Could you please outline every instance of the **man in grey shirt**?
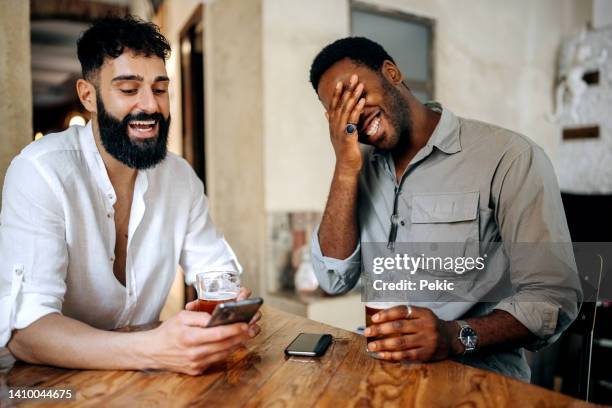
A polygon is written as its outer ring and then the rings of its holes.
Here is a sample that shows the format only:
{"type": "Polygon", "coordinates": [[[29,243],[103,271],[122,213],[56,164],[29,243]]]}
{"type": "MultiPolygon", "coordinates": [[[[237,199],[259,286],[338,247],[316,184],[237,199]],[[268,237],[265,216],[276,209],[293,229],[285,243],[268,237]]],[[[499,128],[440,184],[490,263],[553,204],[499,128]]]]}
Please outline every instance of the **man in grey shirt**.
{"type": "Polygon", "coordinates": [[[458,117],[438,104],[421,104],[411,93],[394,61],[379,44],[364,38],[354,37],[339,40],[325,47],[311,65],[310,80],[326,112],[336,163],[327,204],[318,230],[313,234],[312,251],[314,268],[321,286],[328,293],[341,294],[351,290],[362,276],[365,246],[382,243],[393,252],[394,246],[412,242],[447,242],[462,243],[467,254],[473,247],[478,255],[483,248],[491,249],[486,268],[473,272],[472,298],[456,302],[427,301],[394,307],[378,313],[365,333],[367,337],[392,336],[369,343],[368,348],[386,360],[432,361],[451,358],[527,381],[531,375],[523,354],[523,347],[535,350],[556,340],[576,316],[582,294],[572,251],[548,243],[571,243],[556,178],[549,160],[541,148],[525,137],[495,126],[458,117]],[[514,291],[492,301],[487,290],[500,285],[514,291]],[[513,251],[512,244],[533,243],[532,251],[513,251]]]}

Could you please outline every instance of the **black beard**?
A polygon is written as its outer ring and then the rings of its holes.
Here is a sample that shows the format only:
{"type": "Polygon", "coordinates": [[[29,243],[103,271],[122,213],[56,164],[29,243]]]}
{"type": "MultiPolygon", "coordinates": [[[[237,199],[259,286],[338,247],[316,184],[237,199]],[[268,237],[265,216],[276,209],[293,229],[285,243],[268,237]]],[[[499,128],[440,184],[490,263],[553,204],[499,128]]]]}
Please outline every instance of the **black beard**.
{"type": "Polygon", "coordinates": [[[398,89],[390,84],[385,78],[381,78],[382,88],[387,96],[386,101],[389,108],[388,116],[392,126],[396,134],[389,149],[394,149],[398,147],[406,145],[410,140],[412,136],[412,125],[410,108],[407,102],[403,97],[398,89]]]}
{"type": "Polygon", "coordinates": [[[161,113],[147,114],[143,112],[134,115],[130,114],[126,115],[122,120],[117,119],[106,111],[101,97],[97,97],[97,119],[100,135],[102,145],[109,154],[119,161],[131,168],[141,170],[151,168],[158,164],[165,159],[167,152],[167,145],[170,116],[166,120],[161,113]],[[129,137],[128,130],[129,122],[134,120],[156,120],[158,124],[158,135],[153,138],[140,141],[134,141],[129,137]]]}

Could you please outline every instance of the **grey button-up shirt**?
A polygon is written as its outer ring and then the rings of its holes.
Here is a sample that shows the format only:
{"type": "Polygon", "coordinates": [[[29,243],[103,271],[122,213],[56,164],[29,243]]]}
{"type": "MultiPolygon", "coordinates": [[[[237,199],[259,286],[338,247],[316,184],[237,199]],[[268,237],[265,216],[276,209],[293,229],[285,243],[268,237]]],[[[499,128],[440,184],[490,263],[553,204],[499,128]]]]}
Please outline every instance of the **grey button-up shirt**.
{"type": "MultiPolygon", "coordinates": [[[[537,349],[554,341],[576,316],[581,296],[581,291],[573,253],[544,243],[571,243],[556,177],[549,159],[540,147],[524,136],[489,124],[457,117],[453,113],[437,104],[429,104],[430,108],[442,112],[440,120],[428,142],[412,159],[401,180],[396,180],[394,162],[389,153],[368,146],[363,150],[364,162],[359,181],[358,218],[360,229],[360,243],[347,259],[341,260],[323,256],[318,241],[318,229],[314,232],[311,246],[314,268],[322,289],[331,294],[345,293],[355,286],[362,272],[362,247],[370,243],[384,243],[388,240],[396,188],[399,188],[397,243],[422,242],[455,242],[478,243],[481,249],[501,243],[503,250],[495,251],[486,263],[495,266],[474,272],[478,274],[476,282],[494,283],[506,279],[515,292],[493,303],[485,297],[461,302],[419,302],[419,306],[430,307],[441,319],[452,320],[485,315],[496,309],[506,310],[540,339],[528,348],[537,349]],[[508,247],[514,243],[533,243],[535,248],[529,256],[522,256],[508,247]]],[[[485,351],[459,358],[462,362],[528,381],[530,372],[522,349],[485,351]]]]}

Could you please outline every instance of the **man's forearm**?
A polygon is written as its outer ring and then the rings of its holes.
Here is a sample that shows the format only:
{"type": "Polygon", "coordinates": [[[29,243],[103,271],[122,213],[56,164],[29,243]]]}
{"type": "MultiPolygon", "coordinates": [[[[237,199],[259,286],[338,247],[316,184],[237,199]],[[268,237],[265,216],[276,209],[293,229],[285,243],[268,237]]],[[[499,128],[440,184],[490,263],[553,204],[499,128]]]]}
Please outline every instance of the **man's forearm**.
{"type": "MultiPolygon", "coordinates": [[[[464,319],[475,331],[478,337],[477,346],[477,350],[492,348],[508,348],[522,347],[537,340],[536,336],[530,332],[527,328],[508,312],[500,310],[495,310],[486,316],[464,319]]],[[[458,338],[459,331],[459,327],[456,321],[447,322],[447,335],[452,336],[451,351],[451,355],[461,355],[464,351],[464,347],[458,338]]]]}
{"type": "Polygon", "coordinates": [[[144,353],[144,332],[124,333],[113,332],[96,329],[76,320],[54,313],[43,317],[24,329],[15,331],[7,347],[16,358],[30,363],[51,365],[69,368],[88,369],[107,369],[111,370],[130,369],[143,369],[148,367],[149,362],[144,353]]]}
{"type": "Polygon", "coordinates": [[[354,251],[357,245],[359,236],[357,215],[358,174],[342,174],[340,171],[336,170],[332,179],[328,201],[324,212],[319,230],[319,243],[323,255],[338,259],[345,259],[354,251]]]}

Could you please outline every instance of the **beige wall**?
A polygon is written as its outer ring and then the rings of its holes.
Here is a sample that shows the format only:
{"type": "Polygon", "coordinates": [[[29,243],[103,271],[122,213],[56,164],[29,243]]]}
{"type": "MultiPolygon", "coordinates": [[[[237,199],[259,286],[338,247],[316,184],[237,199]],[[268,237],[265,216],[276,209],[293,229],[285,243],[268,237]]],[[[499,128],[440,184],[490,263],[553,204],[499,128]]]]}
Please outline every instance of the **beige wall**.
{"type": "Polygon", "coordinates": [[[310,65],[314,57],[325,44],[347,35],[350,27],[347,1],[323,0],[264,0],[263,24],[264,88],[263,100],[264,110],[266,211],[322,211],[329,188],[334,158],[328,136],[328,129],[323,110],[313,89],[308,81],[310,65]]]}
{"type": "Polygon", "coordinates": [[[244,282],[257,292],[259,288],[263,258],[265,230],[263,157],[262,44],[262,0],[217,0],[206,4],[204,30],[205,42],[206,136],[208,193],[211,203],[212,216],[236,252],[244,268],[244,282]]]}
{"type": "MultiPolygon", "coordinates": [[[[490,122],[524,133],[542,146],[554,160],[559,139],[559,128],[546,120],[545,115],[551,111],[557,52],[562,37],[584,26],[590,15],[591,2],[574,0],[475,0],[453,1],[393,0],[368,0],[367,3],[432,18],[436,21],[435,42],[435,63],[436,99],[459,115],[490,122]]],[[[322,109],[308,83],[308,69],[313,58],[322,47],[333,40],[350,34],[350,0],[264,0],[264,107],[266,209],[272,211],[321,210],[324,206],[334,162],[322,109]]]]}
{"type": "Polygon", "coordinates": [[[0,182],[2,186],[6,170],[14,156],[33,139],[32,126],[32,109],[30,56],[29,1],[0,0],[0,61],[0,94],[3,98],[0,108],[0,182]]]}

